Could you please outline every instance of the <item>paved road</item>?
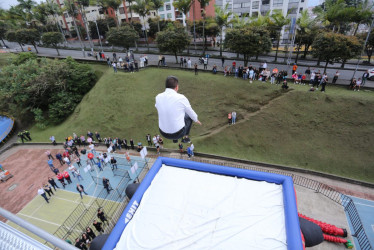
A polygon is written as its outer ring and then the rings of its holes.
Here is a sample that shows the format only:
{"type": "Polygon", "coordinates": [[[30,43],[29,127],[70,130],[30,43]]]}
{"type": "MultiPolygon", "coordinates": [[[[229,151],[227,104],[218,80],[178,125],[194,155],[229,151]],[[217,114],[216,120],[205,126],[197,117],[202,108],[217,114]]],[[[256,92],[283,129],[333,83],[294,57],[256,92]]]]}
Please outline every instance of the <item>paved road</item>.
{"type": "MultiPolygon", "coordinates": [[[[339,70],[340,74],[337,84],[344,85],[348,85],[351,78],[353,74],[355,66],[350,64],[343,70],[339,70]]],[[[79,59],[95,60],[94,58],[88,57],[86,52],[86,56],[84,59],[82,51],[78,50],[72,50],[60,49],[61,57],[71,56],[71,57],[79,59]]],[[[38,47],[39,53],[40,55],[49,56],[57,56],[57,53],[55,49],[49,48],[38,47]]],[[[208,70],[211,70],[213,65],[216,64],[219,71],[223,71],[221,59],[210,58],[209,63],[208,70]]],[[[179,67],[175,60],[175,56],[169,55],[165,55],[167,65],[171,67],[179,67]]],[[[291,74],[291,68],[285,64],[280,64],[268,63],[268,67],[272,68],[276,67],[280,70],[288,70],[291,74]]],[[[154,54],[148,54],[149,62],[152,65],[157,65],[158,59],[158,55],[154,54]]],[[[373,66],[364,66],[360,65],[359,70],[356,74],[356,78],[361,77],[365,70],[373,66]]],[[[11,49],[11,51],[17,52],[21,51],[20,46],[16,43],[7,43],[11,49]]],[[[332,68],[328,68],[327,71],[330,81],[337,70],[338,69],[332,68]]],[[[374,81],[367,81],[364,87],[374,88],[374,81]]],[[[248,63],[251,64],[255,67],[260,67],[260,62],[252,61],[248,63]]],[[[191,57],[192,65],[196,62],[198,64],[198,57],[191,57]]],[[[225,65],[231,65],[234,60],[225,59],[225,65]]],[[[300,66],[298,70],[304,72],[308,68],[304,66],[300,66]]],[[[311,69],[319,70],[323,71],[323,67],[311,67],[311,69]]],[[[112,56],[112,52],[104,50],[105,54],[111,57],[112,56]]],[[[136,53],[135,56],[137,60],[144,53],[136,53]]],[[[119,56],[125,57],[124,53],[116,53],[118,58],[119,56]]],[[[244,65],[243,61],[236,61],[238,65],[244,65]]],[[[304,61],[310,64],[315,64],[315,62],[311,61],[304,61]]],[[[230,56],[231,53],[225,52],[225,56],[230,56]]],[[[199,69],[203,69],[203,66],[199,64],[199,69]]],[[[266,59],[266,57],[260,57],[260,59],[266,59]]],[[[35,49],[31,46],[32,50],[35,49]]],[[[219,54],[219,51],[215,52],[219,54]]],[[[28,46],[26,44],[25,48],[28,46]]]]}

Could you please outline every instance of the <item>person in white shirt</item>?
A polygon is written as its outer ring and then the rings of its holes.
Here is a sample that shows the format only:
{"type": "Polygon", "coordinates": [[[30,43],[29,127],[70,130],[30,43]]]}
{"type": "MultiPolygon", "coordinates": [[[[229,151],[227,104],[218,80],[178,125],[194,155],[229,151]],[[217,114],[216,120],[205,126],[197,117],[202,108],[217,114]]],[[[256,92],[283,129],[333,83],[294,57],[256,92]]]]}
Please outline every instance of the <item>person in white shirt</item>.
{"type": "Polygon", "coordinates": [[[178,139],[183,138],[181,142],[188,142],[191,140],[188,138],[193,121],[201,125],[201,123],[198,119],[198,116],[192,108],[188,100],[184,95],[177,93],[179,89],[179,85],[177,77],[173,76],[169,76],[166,80],[166,87],[165,92],[161,93],[156,96],[156,102],[155,106],[158,112],[159,118],[159,129],[161,133],[165,138],[173,140],[174,144],[178,142],[178,139]]]}
{"type": "Polygon", "coordinates": [[[43,188],[42,186],[39,190],[38,188],[38,191],[37,191],[39,195],[40,195],[45,199],[47,203],[49,203],[49,199],[47,197],[43,188]]]}
{"type": "Polygon", "coordinates": [[[192,67],[192,63],[190,58],[188,58],[187,62],[188,68],[191,68],[192,67]]]}
{"type": "Polygon", "coordinates": [[[91,153],[96,154],[96,150],[93,148],[95,147],[93,143],[90,143],[89,148],[91,151],[91,153]]]}

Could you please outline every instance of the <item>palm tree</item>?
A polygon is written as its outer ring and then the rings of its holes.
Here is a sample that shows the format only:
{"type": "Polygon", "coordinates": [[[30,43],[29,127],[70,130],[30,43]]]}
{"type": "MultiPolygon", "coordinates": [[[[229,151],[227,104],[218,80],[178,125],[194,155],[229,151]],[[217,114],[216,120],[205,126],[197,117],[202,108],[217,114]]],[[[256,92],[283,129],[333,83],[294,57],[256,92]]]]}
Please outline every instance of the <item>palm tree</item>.
{"type": "MultiPolygon", "coordinates": [[[[186,29],[187,33],[189,33],[187,17],[187,15],[191,8],[192,0],[177,0],[173,2],[173,6],[180,12],[185,16],[186,22],[185,20],[186,25],[186,29]]],[[[187,48],[187,52],[189,55],[189,45],[187,48]]]]}
{"type": "Polygon", "coordinates": [[[72,17],[75,29],[77,33],[77,37],[78,37],[82,50],[84,58],[85,57],[85,53],[83,44],[81,38],[80,32],[77,25],[76,20],[76,16],[78,15],[78,11],[76,8],[76,7],[75,3],[70,0],[65,0],[64,5],[65,5],[65,9],[68,13],[72,17]]]}
{"type": "Polygon", "coordinates": [[[203,20],[203,42],[204,40],[203,49],[203,56],[205,53],[205,47],[206,43],[205,34],[205,22],[206,14],[205,9],[208,4],[209,4],[210,0],[198,0],[198,1],[200,4],[201,8],[201,12],[203,20]]]}
{"type": "Polygon", "coordinates": [[[281,32],[284,26],[289,24],[290,23],[290,19],[287,14],[285,17],[282,12],[282,10],[278,9],[276,10],[274,10],[271,16],[271,19],[272,23],[271,27],[274,27],[276,34],[277,43],[276,48],[275,62],[277,62],[277,58],[279,49],[279,47],[281,32]]]}
{"type": "Polygon", "coordinates": [[[158,19],[157,20],[158,28],[158,32],[160,32],[159,13],[159,8],[160,8],[164,5],[164,1],[162,0],[152,0],[153,6],[153,10],[155,10],[157,14],[158,19]]]}
{"type": "Polygon", "coordinates": [[[134,12],[138,13],[143,19],[144,30],[145,32],[145,37],[148,50],[149,52],[149,47],[147,33],[146,27],[145,18],[150,12],[153,8],[153,3],[149,0],[135,0],[136,5],[133,6],[133,8],[134,12]]]}
{"type": "MultiPolygon", "coordinates": [[[[115,14],[117,10],[121,3],[121,0],[97,0],[97,4],[101,7],[108,19],[109,17],[109,8],[111,8],[115,10],[115,14]]],[[[119,26],[119,22],[118,19],[115,19],[117,27],[119,26]]],[[[110,29],[109,26],[108,22],[107,25],[108,30],[110,29]]],[[[115,16],[117,16],[116,13],[115,16]]]]}
{"type": "Polygon", "coordinates": [[[19,4],[17,5],[25,14],[24,16],[26,21],[30,23],[33,17],[32,9],[36,6],[36,2],[35,2],[31,0],[17,0],[19,4]]]}
{"type": "Polygon", "coordinates": [[[228,10],[228,2],[224,8],[223,10],[220,6],[215,6],[215,20],[219,28],[220,32],[220,55],[222,58],[223,36],[223,28],[228,26],[229,22],[230,24],[229,18],[232,14],[232,12],[228,10]]]}
{"type": "Polygon", "coordinates": [[[248,24],[249,26],[249,19],[248,19],[245,17],[244,16],[240,17],[235,12],[232,20],[232,23],[234,28],[242,28],[247,26],[248,24]]]}
{"type": "Polygon", "coordinates": [[[67,44],[67,42],[61,26],[56,17],[56,15],[59,16],[61,16],[63,13],[61,9],[61,8],[58,7],[58,5],[52,2],[50,2],[47,0],[47,6],[46,10],[48,15],[53,16],[53,18],[57,27],[57,28],[61,33],[63,37],[66,46],[67,44]]]}
{"type": "Polygon", "coordinates": [[[133,4],[134,0],[126,0],[129,4],[130,18],[130,23],[132,26],[132,2],[133,4]]]}
{"type": "MultiPolygon", "coordinates": [[[[296,29],[298,39],[297,43],[298,43],[297,49],[297,53],[295,61],[295,63],[297,63],[299,55],[299,51],[301,46],[303,37],[305,37],[312,29],[315,24],[315,19],[312,19],[309,14],[307,10],[304,10],[296,21],[297,27],[297,31],[296,29]]],[[[304,54],[306,55],[305,51],[304,54]]]]}

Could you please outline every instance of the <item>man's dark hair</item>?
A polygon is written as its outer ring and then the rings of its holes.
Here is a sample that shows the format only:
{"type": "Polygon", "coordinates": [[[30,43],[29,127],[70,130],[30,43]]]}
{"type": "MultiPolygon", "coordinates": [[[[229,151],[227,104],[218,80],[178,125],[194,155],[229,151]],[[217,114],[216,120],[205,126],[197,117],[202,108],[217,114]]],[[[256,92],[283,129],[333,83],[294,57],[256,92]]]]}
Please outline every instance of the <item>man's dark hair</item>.
{"type": "Polygon", "coordinates": [[[174,89],[177,87],[178,83],[178,78],[174,76],[168,76],[166,80],[166,84],[165,84],[166,86],[164,87],[174,89]]]}

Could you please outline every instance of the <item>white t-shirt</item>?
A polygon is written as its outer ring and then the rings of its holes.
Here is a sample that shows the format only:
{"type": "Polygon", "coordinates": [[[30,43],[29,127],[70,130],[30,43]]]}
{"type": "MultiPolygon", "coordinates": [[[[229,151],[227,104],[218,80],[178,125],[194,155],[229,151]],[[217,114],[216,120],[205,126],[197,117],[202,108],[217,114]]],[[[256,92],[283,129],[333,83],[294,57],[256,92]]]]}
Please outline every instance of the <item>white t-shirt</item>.
{"type": "Polygon", "coordinates": [[[44,189],[43,188],[39,188],[41,189],[38,189],[38,194],[40,195],[45,193],[44,189]]]}
{"type": "Polygon", "coordinates": [[[91,151],[94,150],[94,144],[90,144],[89,147],[91,151]]]}
{"type": "Polygon", "coordinates": [[[70,162],[69,158],[68,157],[64,157],[64,161],[66,162],[70,162]]]}
{"type": "Polygon", "coordinates": [[[356,85],[359,86],[361,85],[362,81],[358,80],[357,79],[356,85]]]}
{"type": "Polygon", "coordinates": [[[175,133],[182,129],[185,125],[184,118],[186,112],[193,121],[198,121],[198,116],[192,108],[187,98],[183,95],[178,93],[173,89],[167,88],[165,92],[161,93],[156,96],[156,102],[155,106],[158,111],[159,121],[159,127],[163,132],[171,134],[175,133]]]}
{"type": "Polygon", "coordinates": [[[266,70],[267,66],[267,64],[266,61],[263,65],[263,69],[264,67],[266,70]]]}

